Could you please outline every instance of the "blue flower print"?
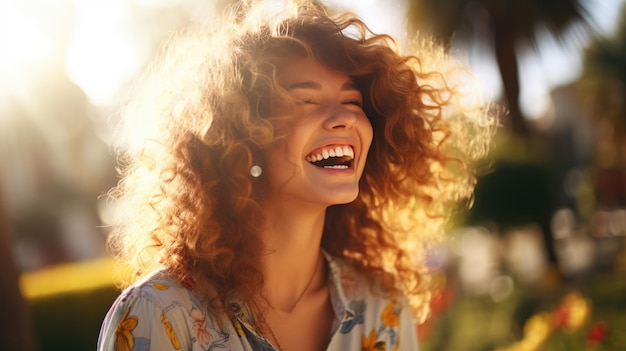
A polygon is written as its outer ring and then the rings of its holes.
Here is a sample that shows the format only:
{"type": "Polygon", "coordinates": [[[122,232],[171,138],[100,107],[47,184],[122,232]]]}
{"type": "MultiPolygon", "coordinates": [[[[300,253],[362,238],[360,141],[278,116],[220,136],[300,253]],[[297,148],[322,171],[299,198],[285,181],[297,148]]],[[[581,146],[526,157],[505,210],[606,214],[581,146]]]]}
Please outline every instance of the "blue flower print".
{"type": "Polygon", "coordinates": [[[360,301],[355,301],[349,305],[354,308],[351,310],[346,308],[346,313],[343,321],[341,327],[340,332],[344,334],[348,333],[358,324],[364,324],[364,315],[366,307],[366,303],[362,300],[358,300],[360,301]]]}

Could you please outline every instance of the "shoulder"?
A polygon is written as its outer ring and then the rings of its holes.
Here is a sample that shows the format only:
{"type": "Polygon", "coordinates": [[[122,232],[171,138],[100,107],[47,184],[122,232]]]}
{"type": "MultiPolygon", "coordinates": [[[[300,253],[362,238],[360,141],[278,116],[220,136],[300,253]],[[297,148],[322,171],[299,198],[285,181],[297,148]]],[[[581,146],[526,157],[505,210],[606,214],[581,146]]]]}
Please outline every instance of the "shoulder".
{"type": "Polygon", "coordinates": [[[123,291],[114,303],[105,318],[100,333],[99,350],[107,350],[120,349],[120,345],[133,345],[139,349],[157,344],[166,346],[159,349],[187,350],[195,343],[206,344],[222,341],[227,341],[228,317],[223,314],[207,314],[204,301],[190,290],[161,272],[157,272],[123,291]]]}
{"type": "Polygon", "coordinates": [[[170,316],[178,319],[180,312],[190,312],[194,310],[204,310],[203,301],[190,290],[184,287],[178,282],[174,280],[164,273],[160,272],[156,272],[149,276],[145,279],[136,283],[123,291],[113,305],[112,311],[125,314],[130,311],[143,315],[164,315],[163,318],[170,316]]]}

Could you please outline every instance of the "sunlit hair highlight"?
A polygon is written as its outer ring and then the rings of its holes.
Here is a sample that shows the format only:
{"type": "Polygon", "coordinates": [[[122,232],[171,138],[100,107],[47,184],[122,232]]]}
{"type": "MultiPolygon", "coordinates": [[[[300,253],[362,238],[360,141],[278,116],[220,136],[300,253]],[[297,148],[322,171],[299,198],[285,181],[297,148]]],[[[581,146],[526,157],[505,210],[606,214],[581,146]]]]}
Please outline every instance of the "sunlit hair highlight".
{"type": "Polygon", "coordinates": [[[289,9],[270,15],[262,5],[242,5],[213,27],[190,28],[173,36],[131,92],[122,109],[122,121],[118,141],[122,181],[111,193],[119,211],[109,246],[127,269],[125,286],[157,269],[165,269],[182,281],[194,281],[197,291],[211,295],[216,307],[234,292],[244,299],[255,299],[264,281],[258,265],[264,249],[259,230],[264,221],[259,202],[268,186],[262,177],[254,178],[248,173],[253,165],[265,166],[264,152],[285,135],[281,128],[289,118],[270,115],[272,101],[289,100],[276,78],[281,65],[291,57],[312,56],[324,65],[348,74],[364,96],[364,111],[373,125],[374,137],[356,201],[329,207],[321,246],[332,255],[351,260],[357,268],[381,283],[390,296],[407,296],[416,318],[423,321],[427,312],[427,273],[422,262],[425,247],[440,238],[455,208],[469,202],[476,181],[475,162],[487,154],[497,119],[493,111],[481,101],[478,90],[466,88],[476,83],[470,72],[428,42],[417,42],[403,54],[390,36],[372,34],[361,20],[349,13],[335,14],[313,2],[293,2],[289,9]]]}

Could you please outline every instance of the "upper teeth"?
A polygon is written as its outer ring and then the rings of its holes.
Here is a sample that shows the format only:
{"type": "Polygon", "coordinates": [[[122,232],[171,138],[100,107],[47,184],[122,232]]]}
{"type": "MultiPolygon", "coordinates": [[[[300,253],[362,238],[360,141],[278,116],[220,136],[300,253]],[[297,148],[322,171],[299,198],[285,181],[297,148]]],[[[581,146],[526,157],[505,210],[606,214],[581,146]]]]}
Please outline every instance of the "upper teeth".
{"type": "Polygon", "coordinates": [[[335,146],[333,147],[326,147],[319,150],[314,154],[311,154],[306,157],[306,161],[313,162],[320,161],[324,159],[327,159],[331,157],[342,157],[347,156],[354,159],[354,152],[351,146],[335,146]]]}

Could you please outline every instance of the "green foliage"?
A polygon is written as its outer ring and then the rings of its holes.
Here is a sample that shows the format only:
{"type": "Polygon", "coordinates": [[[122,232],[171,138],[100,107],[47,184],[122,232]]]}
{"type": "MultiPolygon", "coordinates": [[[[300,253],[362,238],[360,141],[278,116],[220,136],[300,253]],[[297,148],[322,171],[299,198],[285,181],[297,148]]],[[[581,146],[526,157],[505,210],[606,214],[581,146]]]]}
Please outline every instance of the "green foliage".
{"type": "Polygon", "coordinates": [[[38,349],[42,351],[72,350],[76,351],[87,350],[91,351],[95,349],[101,324],[108,310],[115,299],[119,294],[119,290],[113,286],[107,286],[99,289],[74,291],[31,299],[29,303],[33,321],[38,349]]]}

